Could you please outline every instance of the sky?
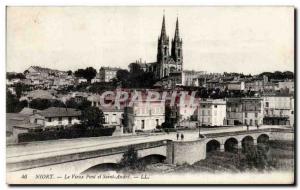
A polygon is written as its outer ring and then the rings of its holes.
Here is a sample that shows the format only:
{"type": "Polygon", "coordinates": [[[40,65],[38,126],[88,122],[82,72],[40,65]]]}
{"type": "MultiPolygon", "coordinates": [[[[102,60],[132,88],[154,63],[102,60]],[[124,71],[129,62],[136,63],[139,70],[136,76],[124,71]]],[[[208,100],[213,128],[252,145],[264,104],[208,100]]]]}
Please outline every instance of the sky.
{"type": "Polygon", "coordinates": [[[256,74],[267,71],[294,71],[294,12],[293,7],[87,7],[7,7],[6,47],[6,71],[22,72],[33,65],[62,70],[76,70],[80,68],[93,67],[98,70],[103,66],[108,66],[124,68],[128,68],[128,64],[138,59],[148,62],[156,62],[157,40],[161,30],[163,13],[166,18],[166,30],[170,40],[174,37],[176,19],[178,15],[180,35],[183,41],[183,70],[194,70],[212,72],[236,72],[248,74],[256,74]]]}

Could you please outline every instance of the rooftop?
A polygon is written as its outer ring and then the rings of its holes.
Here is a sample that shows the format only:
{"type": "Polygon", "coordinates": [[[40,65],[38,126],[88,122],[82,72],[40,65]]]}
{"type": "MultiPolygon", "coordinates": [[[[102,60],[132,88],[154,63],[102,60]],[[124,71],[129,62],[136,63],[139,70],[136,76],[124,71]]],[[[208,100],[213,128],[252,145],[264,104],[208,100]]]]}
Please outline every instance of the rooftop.
{"type": "Polygon", "coordinates": [[[121,68],[113,67],[101,67],[100,70],[109,70],[116,71],[121,70],[121,68]]]}
{"type": "Polygon", "coordinates": [[[59,117],[66,116],[64,117],[75,116],[79,116],[81,115],[81,111],[76,109],[71,108],[57,107],[51,107],[49,108],[48,108],[39,112],[39,114],[45,117],[59,117]]]}

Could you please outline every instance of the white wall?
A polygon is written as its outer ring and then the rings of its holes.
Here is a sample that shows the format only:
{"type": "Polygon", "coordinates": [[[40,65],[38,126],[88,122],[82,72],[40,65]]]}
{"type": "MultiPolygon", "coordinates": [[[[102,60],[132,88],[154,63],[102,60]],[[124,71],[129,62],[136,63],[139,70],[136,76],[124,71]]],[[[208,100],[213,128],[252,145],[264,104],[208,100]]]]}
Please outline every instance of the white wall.
{"type": "MultiPolygon", "coordinates": [[[[51,118],[51,122],[50,123],[46,117],[45,121],[45,125],[44,125],[45,127],[52,126],[65,125],[69,125],[69,121],[68,118],[70,117],[62,117],[62,120],[60,124],[59,119],[58,117],[54,117],[56,118],[51,118]]],[[[80,123],[80,120],[77,119],[77,117],[72,117],[71,125],[72,124],[76,124],[80,123]]]]}

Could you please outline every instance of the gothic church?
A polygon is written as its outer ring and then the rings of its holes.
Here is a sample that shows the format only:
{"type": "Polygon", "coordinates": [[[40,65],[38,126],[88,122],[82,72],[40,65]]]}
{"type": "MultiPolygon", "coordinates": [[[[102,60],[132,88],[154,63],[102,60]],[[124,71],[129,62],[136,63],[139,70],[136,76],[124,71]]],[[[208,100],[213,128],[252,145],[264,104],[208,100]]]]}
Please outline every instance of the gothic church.
{"type": "Polygon", "coordinates": [[[174,38],[172,39],[171,46],[171,52],[170,49],[169,42],[169,38],[166,33],[165,20],[165,16],[163,16],[162,27],[160,36],[158,39],[157,57],[157,61],[153,63],[149,63],[145,65],[147,65],[147,70],[154,73],[155,77],[155,78],[160,79],[167,77],[172,73],[181,73],[182,69],[183,62],[182,47],[182,40],[179,35],[179,28],[178,17],[176,21],[176,26],[174,38]]]}

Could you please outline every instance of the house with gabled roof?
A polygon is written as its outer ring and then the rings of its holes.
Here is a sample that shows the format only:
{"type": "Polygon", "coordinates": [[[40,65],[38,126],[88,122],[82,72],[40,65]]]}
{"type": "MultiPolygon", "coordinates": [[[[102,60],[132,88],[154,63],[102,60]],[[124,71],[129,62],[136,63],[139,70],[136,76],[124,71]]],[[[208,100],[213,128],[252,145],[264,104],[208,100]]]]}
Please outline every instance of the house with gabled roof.
{"type": "Polygon", "coordinates": [[[60,126],[65,126],[70,125],[79,124],[80,122],[81,111],[77,109],[61,107],[51,107],[36,113],[30,117],[30,123],[32,123],[43,126],[43,127],[60,126]]]}

